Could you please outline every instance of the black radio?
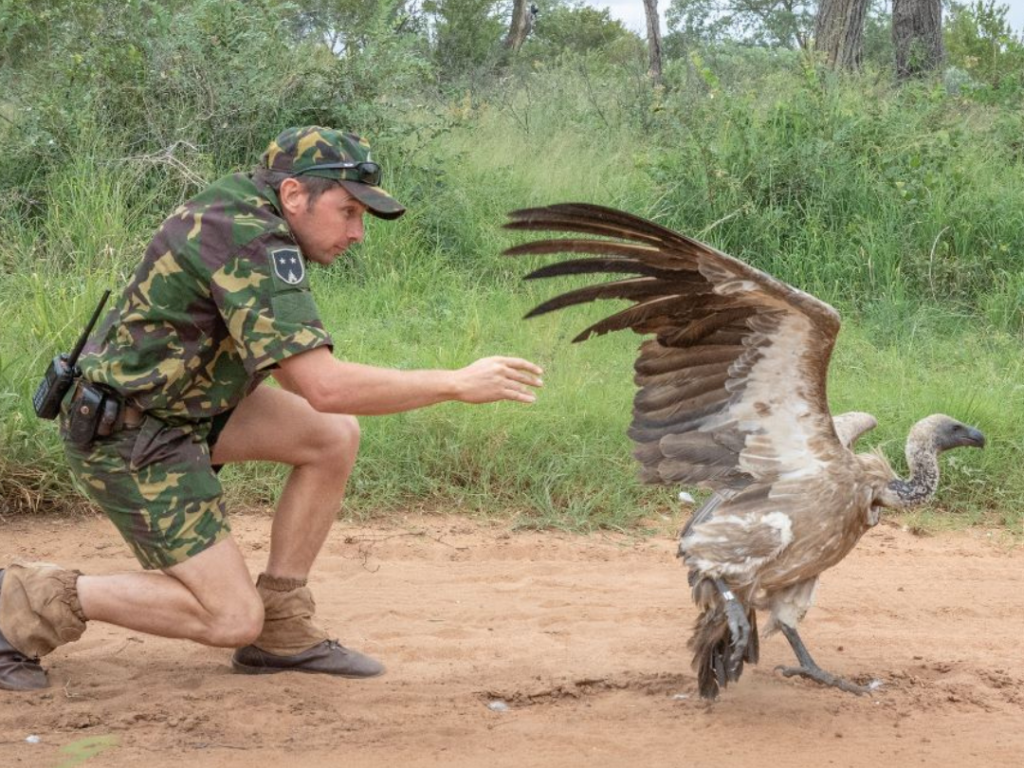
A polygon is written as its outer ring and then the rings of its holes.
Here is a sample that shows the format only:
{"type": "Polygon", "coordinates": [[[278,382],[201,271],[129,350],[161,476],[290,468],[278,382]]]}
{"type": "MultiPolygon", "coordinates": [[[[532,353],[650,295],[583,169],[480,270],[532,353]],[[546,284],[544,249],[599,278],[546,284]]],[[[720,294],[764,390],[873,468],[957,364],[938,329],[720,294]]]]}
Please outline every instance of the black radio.
{"type": "Polygon", "coordinates": [[[61,402],[78,374],[77,361],[110,294],[108,289],[103,295],[88,324],[73,350],[70,354],[61,353],[52,360],[44,376],[33,397],[34,410],[39,418],[53,420],[59,415],[61,402]]]}

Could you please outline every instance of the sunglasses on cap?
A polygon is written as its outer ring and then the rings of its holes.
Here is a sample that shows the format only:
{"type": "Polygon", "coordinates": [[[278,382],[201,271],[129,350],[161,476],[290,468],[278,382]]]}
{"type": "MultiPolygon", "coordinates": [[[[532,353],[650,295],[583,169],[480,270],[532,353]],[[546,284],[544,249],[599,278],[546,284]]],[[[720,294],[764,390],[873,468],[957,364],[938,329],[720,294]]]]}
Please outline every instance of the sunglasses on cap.
{"type": "Polygon", "coordinates": [[[380,186],[382,173],[380,165],[374,162],[364,161],[363,162],[327,163],[313,165],[293,175],[300,175],[320,170],[331,170],[352,171],[356,172],[354,176],[347,173],[342,173],[342,180],[355,181],[372,186],[380,186]]]}

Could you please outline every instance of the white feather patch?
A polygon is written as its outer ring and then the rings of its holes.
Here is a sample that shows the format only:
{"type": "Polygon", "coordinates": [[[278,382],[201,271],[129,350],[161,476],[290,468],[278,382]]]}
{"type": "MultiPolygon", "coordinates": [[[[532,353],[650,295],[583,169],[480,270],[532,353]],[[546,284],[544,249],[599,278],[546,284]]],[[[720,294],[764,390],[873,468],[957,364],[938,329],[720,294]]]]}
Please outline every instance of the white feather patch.
{"type": "Polygon", "coordinates": [[[762,515],[754,513],[743,516],[725,514],[698,525],[679,543],[679,550],[689,566],[707,575],[739,577],[743,581],[753,581],[759,569],[779,555],[793,540],[792,522],[789,516],[779,510],[762,515]],[[751,541],[757,538],[766,538],[767,532],[774,543],[768,551],[763,548],[756,554],[751,554],[751,541]]]}
{"type": "Polygon", "coordinates": [[[781,511],[776,511],[763,516],[762,522],[778,530],[780,537],[780,549],[783,549],[793,541],[792,522],[790,517],[781,511]]]}
{"type": "Polygon", "coordinates": [[[742,429],[750,433],[745,450],[740,454],[740,466],[756,477],[775,475],[782,478],[804,477],[815,474],[823,468],[824,462],[811,450],[810,441],[818,436],[817,405],[810,402],[800,385],[806,362],[807,341],[812,329],[810,321],[805,316],[789,313],[782,320],[776,332],[772,334],[772,343],[750,373],[742,397],[728,409],[728,418],[739,423],[742,429]]]}

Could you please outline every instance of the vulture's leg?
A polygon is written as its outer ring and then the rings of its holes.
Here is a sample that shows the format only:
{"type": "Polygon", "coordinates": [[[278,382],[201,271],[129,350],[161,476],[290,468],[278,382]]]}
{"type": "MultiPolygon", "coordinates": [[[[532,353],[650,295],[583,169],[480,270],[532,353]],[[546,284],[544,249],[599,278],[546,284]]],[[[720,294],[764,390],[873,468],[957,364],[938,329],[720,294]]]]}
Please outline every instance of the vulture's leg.
{"type": "Polygon", "coordinates": [[[800,665],[796,667],[790,667],[780,666],[775,668],[785,677],[800,676],[813,680],[823,685],[839,688],[841,690],[859,695],[870,692],[871,688],[855,684],[825,671],[818,666],[809,653],[795,628],[780,622],[779,626],[792,648],[800,665]]]}
{"type": "Polygon", "coordinates": [[[736,598],[734,594],[721,579],[714,579],[714,583],[723,599],[725,611],[732,640],[732,646],[729,661],[728,676],[730,680],[738,680],[743,660],[750,637],[750,624],[747,618],[747,610],[736,598]]]}

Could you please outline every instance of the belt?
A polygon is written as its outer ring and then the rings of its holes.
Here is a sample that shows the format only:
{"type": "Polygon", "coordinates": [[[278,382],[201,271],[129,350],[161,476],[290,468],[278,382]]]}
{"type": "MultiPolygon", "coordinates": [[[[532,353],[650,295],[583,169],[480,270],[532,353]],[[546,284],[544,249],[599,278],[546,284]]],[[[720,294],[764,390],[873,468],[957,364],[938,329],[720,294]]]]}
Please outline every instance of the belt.
{"type": "Polygon", "coordinates": [[[117,403],[118,407],[116,415],[108,428],[106,418],[102,418],[96,433],[102,436],[107,436],[123,429],[133,429],[139,427],[145,418],[146,412],[131,404],[122,401],[117,397],[112,395],[111,400],[117,403]]]}
{"type": "Polygon", "coordinates": [[[87,385],[102,390],[104,394],[102,404],[102,413],[96,425],[96,435],[106,437],[121,430],[137,428],[141,425],[146,415],[145,411],[124,400],[122,396],[104,387],[98,386],[81,378],[76,381],[70,400],[72,407],[81,396],[82,388],[87,385]]]}

